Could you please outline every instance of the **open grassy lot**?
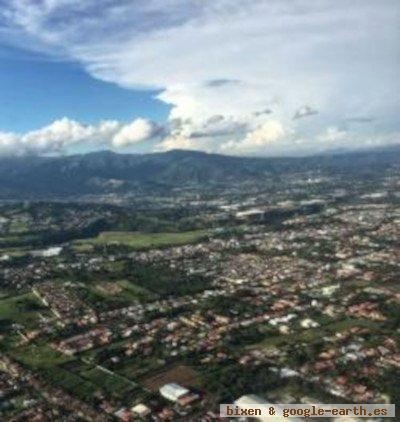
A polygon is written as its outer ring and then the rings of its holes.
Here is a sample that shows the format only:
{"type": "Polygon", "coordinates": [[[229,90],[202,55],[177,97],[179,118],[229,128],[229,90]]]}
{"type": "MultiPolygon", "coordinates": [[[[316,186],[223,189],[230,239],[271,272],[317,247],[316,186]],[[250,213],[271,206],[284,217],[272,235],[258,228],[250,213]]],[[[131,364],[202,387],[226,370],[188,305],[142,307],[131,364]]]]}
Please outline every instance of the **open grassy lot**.
{"type": "Polygon", "coordinates": [[[138,359],[135,357],[132,359],[124,359],[124,365],[114,371],[131,380],[136,381],[140,378],[145,377],[149,374],[153,374],[159,371],[165,367],[165,363],[161,360],[154,357],[147,357],[144,359],[138,359]]]}
{"type": "Polygon", "coordinates": [[[57,367],[43,369],[41,373],[46,379],[49,382],[55,386],[63,388],[71,394],[75,395],[79,398],[84,400],[88,399],[101,389],[98,385],[86,380],[79,376],[66,370],[62,367],[56,366],[57,367]]]}
{"type": "Polygon", "coordinates": [[[26,222],[24,221],[16,220],[12,220],[14,221],[11,221],[9,229],[10,233],[14,233],[16,234],[23,233],[28,231],[28,226],[26,222]]]}
{"type": "Polygon", "coordinates": [[[146,289],[134,283],[129,281],[130,280],[122,279],[124,280],[119,280],[116,282],[123,290],[123,294],[128,296],[133,299],[140,298],[145,298],[147,299],[152,297],[151,293],[146,289]]]}
{"type": "Polygon", "coordinates": [[[0,245],[3,247],[7,247],[10,245],[12,245],[20,240],[20,237],[16,235],[7,235],[5,236],[1,236],[0,239],[0,245]]]}
{"type": "Polygon", "coordinates": [[[0,257],[4,255],[7,255],[11,257],[19,257],[27,255],[30,251],[29,248],[21,247],[11,247],[9,248],[0,248],[0,257]]]}
{"type": "Polygon", "coordinates": [[[82,249],[82,245],[90,244],[95,245],[123,245],[131,247],[135,249],[143,249],[163,247],[193,243],[200,240],[209,234],[209,230],[193,230],[195,231],[190,231],[174,233],[151,233],[129,232],[102,232],[95,238],[91,239],[79,240],[75,242],[75,246],[82,249]]]}
{"type": "Polygon", "coordinates": [[[153,293],[162,297],[173,296],[180,296],[193,294],[206,290],[210,285],[211,279],[201,274],[187,274],[183,271],[178,269],[172,269],[164,263],[141,264],[135,262],[128,267],[129,275],[132,279],[134,284],[139,286],[153,293]]]}
{"type": "Polygon", "coordinates": [[[39,344],[32,343],[25,346],[19,346],[14,349],[12,353],[14,358],[31,369],[39,373],[51,384],[57,387],[61,387],[70,393],[75,395],[82,399],[86,399],[94,394],[101,389],[102,382],[97,383],[83,377],[64,368],[63,365],[73,364],[76,358],[63,355],[54,350],[48,345],[43,343],[39,344]]]}
{"type": "Polygon", "coordinates": [[[86,379],[95,384],[100,386],[109,393],[115,396],[122,398],[129,392],[136,388],[136,384],[132,382],[117,374],[113,374],[102,370],[97,367],[81,373],[81,376],[86,379]]]}
{"type": "Polygon", "coordinates": [[[96,292],[96,294],[100,295],[106,299],[110,297],[118,297],[132,299],[134,300],[143,298],[148,299],[152,297],[152,294],[146,289],[126,279],[116,280],[117,281],[98,283],[92,287],[96,292]]]}
{"type": "Polygon", "coordinates": [[[99,310],[113,308],[123,307],[128,306],[138,301],[144,301],[151,300],[154,296],[152,292],[126,279],[117,279],[119,280],[105,281],[93,281],[89,282],[83,287],[79,288],[79,295],[87,305],[99,310]]]}
{"type": "Polygon", "coordinates": [[[74,359],[73,358],[61,354],[54,350],[46,344],[36,344],[32,343],[25,346],[20,346],[16,348],[13,352],[13,356],[19,361],[33,369],[41,369],[52,368],[57,365],[66,363],[74,359]]]}
{"type": "Polygon", "coordinates": [[[72,244],[72,249],[77,253],[89,253],[93,251],[94,247],[94,245],[89,243],[84,243],[84,241],[78,241],[72,244]]]}
{"type": "Polygon", "coordinates": [[[19,295],[0,299],[0,320],[11,320],[14,322],[26,325],[30,327],[37,321],[39,312],[46,311],[34,295],[30,293],[19,295]]]}

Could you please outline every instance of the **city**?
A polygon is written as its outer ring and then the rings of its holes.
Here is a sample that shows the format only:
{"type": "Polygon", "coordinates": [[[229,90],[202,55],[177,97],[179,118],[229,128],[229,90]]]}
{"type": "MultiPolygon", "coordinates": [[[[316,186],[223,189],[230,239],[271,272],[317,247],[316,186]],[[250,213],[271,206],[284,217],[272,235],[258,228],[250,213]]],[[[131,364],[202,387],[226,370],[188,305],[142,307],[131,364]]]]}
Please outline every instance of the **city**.
{"type": "Polygon", "coordinates": [[[44,420],[102,420],[205,421],[218,420],[219,405],[250,396],[273,403],[395,403],[399,401],[400,347],[400,293],[398,282],[400,255],[400,167],[395,163],[374,175],[374,190],[370,191],[370,182],[333,173],[287,175],[271,186],[260,181],[251,191],[238,197],[236,188],[224,187],[224,195],[215,195],[204,185],[182,189],[170,202],[167,196],[151,198],[151,207],[139,222],[133,204],[109,205],[102,203],[6,203],[0,210],[2,226],[0,258],[2,296],[0,300],[2,412],[8,420],[28,420],[41,414],[44,420]],[[105,216],[113,226],[104,228],[99,222],[105,216]],[[61,235],[68,240],[57,244],[61,235]]]}

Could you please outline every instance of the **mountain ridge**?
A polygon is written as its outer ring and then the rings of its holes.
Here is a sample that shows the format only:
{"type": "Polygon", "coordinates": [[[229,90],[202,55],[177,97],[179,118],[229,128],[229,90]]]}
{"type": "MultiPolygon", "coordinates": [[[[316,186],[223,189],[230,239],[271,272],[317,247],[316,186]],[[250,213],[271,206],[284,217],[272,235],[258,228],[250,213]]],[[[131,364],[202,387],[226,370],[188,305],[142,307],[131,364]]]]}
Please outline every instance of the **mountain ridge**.
{"type": "Polygon", "coordinates": [[[243,157],[214,154],[198,151],[176,150],[146,154],[120,154],[108,150],[60,157],[16,157],[0,158],[0,199],[26,199],[38,197],[57,197],[104,194],[114,192],[126,192],[150,189],[154,186],[167,189],[187,185],[198,185],[231,184],[237,182],[254,181],[269,177],[281,177],[288,173],[300,171],[347,172],[366,172],[399,163],[400,146],[382,149],[301,157],[243,157]]]}

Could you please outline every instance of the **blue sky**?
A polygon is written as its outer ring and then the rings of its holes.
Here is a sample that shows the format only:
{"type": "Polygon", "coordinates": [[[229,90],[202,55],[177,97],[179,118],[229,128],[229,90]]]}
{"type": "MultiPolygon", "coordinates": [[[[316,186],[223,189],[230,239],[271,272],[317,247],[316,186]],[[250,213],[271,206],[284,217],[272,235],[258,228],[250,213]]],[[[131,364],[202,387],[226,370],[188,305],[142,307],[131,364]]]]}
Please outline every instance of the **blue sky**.
{"type": "Polygon", "coordinates": [[[121,152],[149,152],[180,148],[241,155],[305,155],[335,150],[369,148],[400,143],[400,42],[400,2],[395,0],[264,0],[72,0],[0,0],[0,155],[62,154],[108,148],[121,152]]]}
{"type": "Polygon", "coordinates": [[[158,92],[146,90],[132,90],[120,87],[114,83],[104,82],[89,75],[79,64],[55,60],[45,56],[11,48],[3,48],[0,53],[0,129],[4,131],[21,133],[39,128],[55,120],[65,116],[78,121],[93,124],[105,119],[114,119],[127,122],[136,117],[142,116],[155,121],[164,121],[168,116],[170,107],[161,101],[154,98],[158,92]]]}

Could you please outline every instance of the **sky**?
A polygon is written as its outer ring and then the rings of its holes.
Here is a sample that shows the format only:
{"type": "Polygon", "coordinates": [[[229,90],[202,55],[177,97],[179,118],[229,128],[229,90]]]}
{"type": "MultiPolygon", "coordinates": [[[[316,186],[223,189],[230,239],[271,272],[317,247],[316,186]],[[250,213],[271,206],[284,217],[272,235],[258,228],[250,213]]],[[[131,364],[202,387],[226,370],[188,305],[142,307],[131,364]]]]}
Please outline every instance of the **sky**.
{"type": "Polygon", "coordinates": [[[55,155],[109,149],[119,152],[150,152],[174,149],[190,149],[234,155],[265,156],[298,155],[386,146],[400,143],[400,1],[394,0],[150,0],[0,0],[0,155],[55,155]]]}

